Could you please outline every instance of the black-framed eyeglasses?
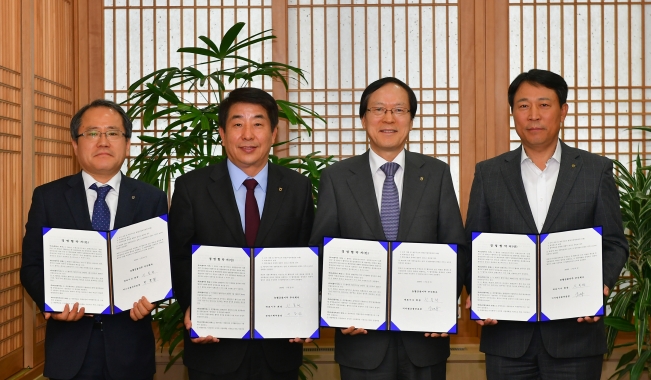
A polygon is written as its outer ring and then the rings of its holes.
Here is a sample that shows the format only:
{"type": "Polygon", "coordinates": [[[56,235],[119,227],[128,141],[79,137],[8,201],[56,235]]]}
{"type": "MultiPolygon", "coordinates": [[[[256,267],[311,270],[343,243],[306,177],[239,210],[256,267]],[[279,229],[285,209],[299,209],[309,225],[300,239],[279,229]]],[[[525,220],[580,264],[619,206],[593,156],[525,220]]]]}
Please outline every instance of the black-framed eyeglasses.
{"type": "Polygon", "coordinates": [[[94,131],[88,131],[77,135],[77,137],[85,137],[91,140],[98,140],[104,134],[108,140],[113,141],[119,140],[121,138],[126,136],[125,132],[117,131],[113,131],[101,132],[93,130],[94,131]]]}
{"type": "Polygon", "coordinates": [[[371,115],[378,116],[383,116],[385,115],[387,111],[389,111],[395,116],[403,116],[409,113],[410,109],[400,107],[396,107],[392,109],[388,109],[384,107],[372,107],[366,110],[373,114],[371,115]]]}

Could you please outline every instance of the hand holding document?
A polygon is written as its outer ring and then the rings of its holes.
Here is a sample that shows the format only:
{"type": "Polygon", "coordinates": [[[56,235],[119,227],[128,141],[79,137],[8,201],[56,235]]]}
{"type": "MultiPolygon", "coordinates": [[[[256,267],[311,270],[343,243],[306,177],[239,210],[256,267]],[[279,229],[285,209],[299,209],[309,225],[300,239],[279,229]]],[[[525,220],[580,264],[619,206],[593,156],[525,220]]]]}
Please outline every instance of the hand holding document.
{"type": "Polygon", "coordinates": [[[600,227],[538,235],[527,235],[484,233],[473,233],[472,252],[472,277],[473,289],[471,315],[471,319],[526,321],[532,322],[591,316],[603,315],[602,240],[600,227]]]}
{"type": "MultiPolygon", "coordinates": [[[[140,302],[143,296],[148,300],[158,301],[172,297],[172,290],[166,215],[108,232],[50,228],[43,228],[45,296],[45,312],[65,312],[67,307],[69,313],[75,314],[69,305],[77,304],[79,308],[90,314],[112,314],[133,308],[134,304],[148,308],[149,303],[140,302]]],[[[138,306],[138,311],[134,311],[132,317],[145,312],[138,306]]]]}

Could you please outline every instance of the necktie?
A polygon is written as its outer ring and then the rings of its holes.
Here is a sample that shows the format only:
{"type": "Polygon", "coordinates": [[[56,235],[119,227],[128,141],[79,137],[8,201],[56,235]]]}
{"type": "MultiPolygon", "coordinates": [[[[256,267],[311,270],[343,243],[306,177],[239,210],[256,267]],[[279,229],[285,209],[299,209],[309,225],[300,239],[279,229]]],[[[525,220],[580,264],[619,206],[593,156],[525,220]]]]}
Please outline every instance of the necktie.
{"type": "Polygon", "coordinates": [[[99,187],[95,184],[90,186],[90,189],[95,190],[98,194],[94,204],[92,222],[92,229],[100,231],[110,231],[110,211],[105,199],[109,191],[112,189],[110,185],[99,187]]]}
{"type": "Polygon", "coordinates": [[[258,184],[255,179],[246,179],[243,183],[247,190],[245,204],[245,233],[247,246],[252,247],[254,246],[260,222],[260,216],[257,202],[253,191],[258,184]]]}
{"type": "Polygon", "coordinates": [[[397,240],[400,210],[398,190],[394,180],[395,173],[400,166],[396,163],[392,162],[388,162],[381,166],[381,170],[385,173],[386,177],[383,186],[381,204],[381,221],[386,238],[391,241],[397,240]]]}

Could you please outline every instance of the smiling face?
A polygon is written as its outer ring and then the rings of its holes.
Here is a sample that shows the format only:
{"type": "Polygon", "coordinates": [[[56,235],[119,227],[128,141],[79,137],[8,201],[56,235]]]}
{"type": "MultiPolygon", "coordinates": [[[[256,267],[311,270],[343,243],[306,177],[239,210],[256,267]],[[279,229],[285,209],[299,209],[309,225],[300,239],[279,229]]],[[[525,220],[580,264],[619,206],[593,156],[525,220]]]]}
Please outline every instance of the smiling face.
{"type": "MultiPolygon", "coordinates": [[[[98,139],[91,139],[85,136],[78,137],[77,141],[73,140],[72,144],[74,152],[82,169],[89,174],[97,181],[104,183],[108,182],[114,175],[118,173],[125,159],[130,148],[130,142],[126,137],[122,137],[114,141],[109,141],[103,133],[98,139]]],[[[113,109],[106,107],[95,107],[87,109],[81,118],[81,124],[79,128],[78,135],[91,131],[105,132],[110,131],[114,131],[125,132],[121,116],[113,109]]]]}
{"type": "Polygon", "coordinates": [[[265,108],[260,105],[240,102],[232,105],[229,110],[225,128],[220,127],[219,132],[222,138],[222,143],[231,162],[249,176],[253,177],[261,171],[267,163],[271,146],[275,140],[277,132],[277,127],[272,131],[271,124],[265,108]]]}
{"type": "Polygon", "coordinates": [[[535,85],[528,82],[523,82],[515,93],[512,113],[516,131],[521,140],[526,152],[539,152],[554,151],[559,137],[560,127],[567,114],[568,108],[567,102],[561,106],[556,92],[552,89],[539,85],[535,85]]]}
{"type": "MultiPolygon", "coordinates": [[[[367,133],[370,143],[371,149],[381,157],[388,161],[392,161],[400,152],[404,147],[413,124],[413,120],[409,113],[398,116],[387,110],[383,116],[375,116],[370,112],[366,112],[361,120],[363,126],[367,133]]],[[[407,91],[395,83],[388,83],[377,90],[370,95],[368,101],[368,108],[377,107],[383,107],[389,110],[397,107],[409,109],[410,105],[407,91]]]]}

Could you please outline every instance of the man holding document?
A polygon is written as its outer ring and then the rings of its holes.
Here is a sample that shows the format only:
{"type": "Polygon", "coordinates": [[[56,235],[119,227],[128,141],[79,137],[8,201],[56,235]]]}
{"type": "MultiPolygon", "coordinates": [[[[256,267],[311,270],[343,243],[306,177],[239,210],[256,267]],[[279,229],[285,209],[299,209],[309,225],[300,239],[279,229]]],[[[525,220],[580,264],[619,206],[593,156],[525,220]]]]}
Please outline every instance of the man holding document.
{"type": "MultiPolygon", "coordinates": [[[[344,160],[325,169],[322,173],[319,191],[319,203],[310,245],[323,245],[324,237],[333,238],[362,239],[372,241],[387,241],[456,244],[459,249],[454,262],[456,275],[448,286],[457,291],[446,307],[451,308],[456,323],[456,302],[462,286],[463,272],[466,262],[462,221],[448,165],[434,158],[404,150],[417,110],[416,94],[408,85],[393,77],[386,77],[371,83],[364,91],[360,100],[359,117],[370,141],[370,150],[361,155],[344,160]]],[[[340,365],[341,379],[346,380],[366,378],[381,379],[446,379],[446,360],[450,352],[446,330],[441,334],[432,332],[384,331],[337,325],[335,338],[335,359],[340,365]]],[[[345,244],[349,247],[338,250],[340,263],[346,261],[349,267],[366,276],[376,272],[375,268],[355,265],[374,254],[363,248],[352,248],[354,243],[335,239],[328,244],[345,244]]],[[[377,291],[366,286],[354,301],[364,302],[368,293],[377,291]]],[[[356,276],[342,266],[337,276],[356,276]]],[[[415,293],[414,300],[422,300],[430,296],[423,293],[415,293]]],[[[338,286],[341,294],[350,293],[345,286],[338,286]]],[[[419,268],[412,268],[415,275],[419,268]]]]}
{"type": "MultiPolygon", "coordinates": [[[[212,246],[229,247],[241,253],[241,247],[269,248],[276,247],[303,247],[307,245],[312,226],[314,209],[310,182],[308,178],[292,170],[270,163],[268,157],[277,133],[278,107],[273,97],[264,91],[256,88],[239,88],[230,92],[220,105],[219,132],[228,158],[220,163],[185,174],[176,180],[169,221],[174,286],[178,301],[185,314],[185,345],[184,362],[191,380],[243,379],[297,379],[302,359],[302,339],[230,339],[217,336],[191,337],[194,316],[191,312],[191,305],[199,300],[192,299],[193,265],[193,246],[212,246]]],[[[222,315],[232,311],[235,307],[213,311],[222,315]]],[[[223,280],[224,286],[232,286],[231,280],[223,280]]]]}
{"type": "MultiPolygon", "coordinates": [[[[78,111],[71,121],[72,147],[83,171],[37,187],[34,192],[23,242],[21,282],[44,315],[47,322],[45,344],[45,376],[54,379],[151,379],[155,371],[155,342],[152,330],[150,313],[155,306],[144,297],[132,300],[131,311],[110,315],[88,315],[78,302],[65,305],[61,313],[46,312],[46,280],[44,264],[43,228],[108,231],[141,222],[167,213],[167,198],[164,192],[152,186],[124,176],[120,170],[129,151],[132,125],[124,110],[112,101],[96,100],[78,111]]],[[[80,293],[77,302],[88,295],[80,293]]],[[[166,254],[161,260],[169,260],[166,254]]]]}
{"type": "Polygon", "coordinates": [[[516,131],[521,140],[522,147],[477,164],[470,196],[465,234],[473,249],[472,266],[468,267],[467,288],[472,297],[473,313],[477,313],[482,330],[480,350],[486,354],[487,379],[600,379],[603,354],[607,352],[604,324],[599,315],[603,315],[603,296],[607,296],[617,280],[628,254],[628,246],[623,231],[618,194],[613,177],[613,165],[609,159],[568,146],[559,139],[560,127],[568,111],[567,96],[569,87],[563,78],[549,71],[533,69],[518,76],[510,85],[508,95],[516,131]],[[523,246],[532,246],[531,265],[526,262],[523,246]],[[491,286],[500,283],[510,283],[510,289],[496,287],[490,292],[491,286]],[[578,306],[592,297],[592,306],[582,309],[578,306]],[[518,309],[527,310],[523,319],[517,318],[518,309]],[[536,281],[536,259],[539,264],[540,281],[536,281]],[[574,316],[571,309],[588,311],[574,316]],[[503,262],[517,267],[504,270],[503,262]],[[568,313],[556,319],[550,315],[568,313]],[[503,315],[502,321],[490,315],[503,315]]]}

